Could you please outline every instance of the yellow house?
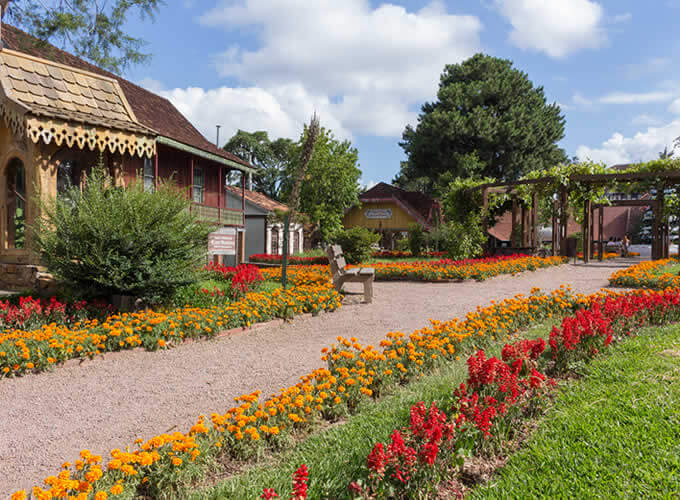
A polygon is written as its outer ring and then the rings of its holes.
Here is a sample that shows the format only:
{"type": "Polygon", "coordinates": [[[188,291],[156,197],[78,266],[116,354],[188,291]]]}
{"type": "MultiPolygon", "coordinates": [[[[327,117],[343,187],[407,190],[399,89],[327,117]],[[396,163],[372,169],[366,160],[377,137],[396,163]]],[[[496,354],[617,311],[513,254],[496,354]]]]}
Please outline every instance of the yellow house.
{"type": "Polygon", "coordinates": [[[393,249],[396,235],[407,232],[411,224],[420,224],[426,231],[442,219],[442,212],[439,202],[419,192],[406,191],[397,187],[381,182],[358,197],[361,204],[353,207],[346,213],[343,221],[345,229],[358,226],[374,230],[382,234],[381,247],[393,249]]]}

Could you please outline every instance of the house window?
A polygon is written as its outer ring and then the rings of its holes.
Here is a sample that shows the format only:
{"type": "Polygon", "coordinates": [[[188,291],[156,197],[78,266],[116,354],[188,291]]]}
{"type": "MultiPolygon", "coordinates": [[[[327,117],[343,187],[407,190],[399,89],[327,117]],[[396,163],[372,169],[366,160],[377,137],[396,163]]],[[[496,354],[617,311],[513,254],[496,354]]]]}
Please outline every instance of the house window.
{"type": "Polygon", "coordinates": [[[271,229],[271,253],[275,255],[279,255],[279,231],[277,227],[275,227],[271,229]]]}
{"type": "Polygon", "coordinates": [[[198,167],[194,167],[193,176],[193,200],[195,203],[204,204],[204,179],[203,172],[202,168],[198,167]]]}
{"type": "Polygon", "coordinates": [[[76,161],[72,159],[66,159],[59,163],[57,174],[57,193],[62,194],[72,187],[75,186],[80,186],[81,182],[82,170],[76,161]]]}
{"type": "Polygon", "coordinates": [[[144,180],[144,190],[148,192],[153,192],[155,189],[155,170],[152,158],[145,157],[144,160],[143,174],[144,180]]]}
{"type": "Polygon", "coordinates": [[[25,248],[26,212],[26,183],[24,166],[21,160],[17,159],[13,159],[9,164],[6,171],[7,191],[6,195],[7,211],[7,248],[25,248]]]}
{"type": "Polygon", "coordinates": [[[299,231],[295,230],[293,233],[293,254],[300,252],[301,252],[300,245],[300,235],[299,231]]]}

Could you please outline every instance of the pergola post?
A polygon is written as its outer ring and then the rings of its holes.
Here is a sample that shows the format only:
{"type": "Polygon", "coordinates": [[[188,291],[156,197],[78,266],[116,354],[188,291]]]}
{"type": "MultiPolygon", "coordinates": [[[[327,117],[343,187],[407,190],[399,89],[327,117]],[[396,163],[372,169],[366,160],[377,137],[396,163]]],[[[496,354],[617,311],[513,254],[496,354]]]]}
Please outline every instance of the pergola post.
{"type": "Polygon", "coordinates": [[[567,256],[567,247],[568,225],[568,194],[567,187],[563,185],[560,188],[560,255],[567,256]]]}
{"type": "Polygon", "coordinates": [[[653,226],[652,253],[652,260],[660,260],[664,254],[662,233],[663,229],[662,225],[663,223],[662,214],[664,203],[664,195],[662,186],[657,186],[657,197],[655,205],[653,226]]]}
{"type": "Polygon", "coordinates": [[[584,263],[588,263],[590,259],[590,238],[591,234],[590,221],[591,201],[592,200],[588,199],[584,201],[584,208],[582,228],[583,250],[583,257],[584,263]]]}
{"type": "Polygon", "coordinates": [[[593,258],[595,237],[595,212],[593,206],[591,202],[590,213],[589,217],[590,219],[590,249],[589,247],[590,258],[593,258]]]}
{"type": "Polygon", "coordinates": [[[487,251],[489,251],[489,245],[488,222],[487,212],[488,206],[488,188],[484,187],[482,190],[482,226],[484,237],[486,238],[486,242],[485,246],[487,251]]]}
{"type": "Polygon", "coordinates": [[[601,263],[604,259],[604,246],[603,237],[604,215],[604,207],[600,206],[598,210],[598,231],[599,238],[598,246],[599,260],[601,263]]]}
{"type": "Polygon", "coordinates": [[[551,218],[552,226],[552,236],[551,234],[552,242],[552,256],[558,256],[559,236],[558,210],[557,200],[553,199],[552,208],[552,220],[551,218]]]}
{"type": "Polygon", "coordinates": [[[530,211],[527,206],[523,203],[521,207],[521,226],[522,230],[521,239],[521,244],[522,248],[526,248],[530,246],[530,211]]]}
{"type": "Polygon", "coordinates": [[[520,226],[520,209],[517,198],[513,196],[512,203],[512,209],[511,232],[511,247],[519,247],[521,244],[519,238],[520,234],[519,233],[521,229],[520,226]]]}
{"type": "Polygon", "coordinates": [[[538,224],[538,193],[534,192],[532,197],[531,214],[531,245],[535,251],[540,245],[539,239],[538,224]]]}

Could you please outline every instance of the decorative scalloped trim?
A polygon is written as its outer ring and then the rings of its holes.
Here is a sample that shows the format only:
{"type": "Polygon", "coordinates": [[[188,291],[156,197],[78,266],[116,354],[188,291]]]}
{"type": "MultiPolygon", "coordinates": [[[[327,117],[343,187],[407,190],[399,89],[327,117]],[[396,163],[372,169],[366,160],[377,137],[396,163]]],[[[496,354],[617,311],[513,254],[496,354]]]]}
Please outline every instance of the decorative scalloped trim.
{"type": "Polygon", "coordinates": [[[152,158],[156,153],[156,143],[155,138],[137,134],[94,126],[74,125],[62,120],[44,119],[29,116],[26,120],[26,133],[33,142],[37,143],[42,140],[46,145],[54,141],[58,147],[64,144],[69,147],[76,146],[81,149],[97,150],[101,152],[108,151],[112,153],[128,154],[132,156],[147,157],[152,158]]]}
{"type": "Polygon", "coordinates": [[[4,101],[0,103],[0,116],[15,135],[17,137],[23,137],[25,134],[25,124],[24,115],[15,110],[4,101]]]}

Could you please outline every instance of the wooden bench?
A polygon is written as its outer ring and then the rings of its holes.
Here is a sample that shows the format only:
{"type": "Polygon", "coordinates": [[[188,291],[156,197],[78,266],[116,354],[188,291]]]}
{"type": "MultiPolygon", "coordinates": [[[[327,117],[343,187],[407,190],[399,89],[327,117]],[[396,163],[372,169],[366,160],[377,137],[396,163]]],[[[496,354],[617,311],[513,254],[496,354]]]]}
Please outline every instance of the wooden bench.
{"type": "Polygon", "coordinates": [[[332,245],[327,248],[327,253],[334,286],[339,293],[342,289],[345,282],[361,282],[364,286],[364,299],[366,303],[371,303],[373,296],[373,284],[375,273],[374,268],[358,268],[346,269],[346,264],[341,247],[338,245],[332,245]]]}

